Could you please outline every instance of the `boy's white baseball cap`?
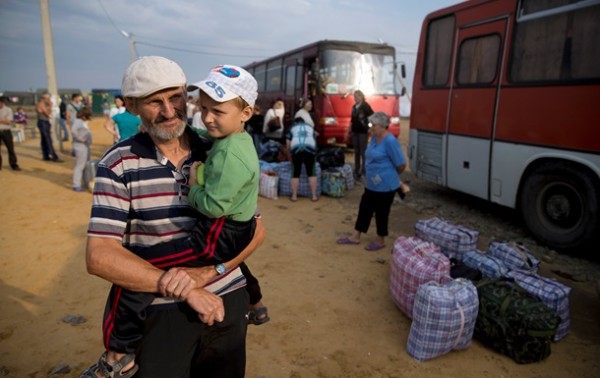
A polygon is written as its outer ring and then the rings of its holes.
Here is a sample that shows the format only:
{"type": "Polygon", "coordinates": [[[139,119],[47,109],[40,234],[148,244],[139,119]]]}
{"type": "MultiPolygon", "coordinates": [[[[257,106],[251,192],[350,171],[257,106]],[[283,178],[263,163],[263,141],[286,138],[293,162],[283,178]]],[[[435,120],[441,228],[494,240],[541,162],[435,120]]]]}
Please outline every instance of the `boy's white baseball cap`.
{"type": "Polygon", "coordinates": [[[138,98],[147,96],[158,91],[165,89],[185,86],[187,79],[181,67],[176,63],[166,58],[158,56],[146,56],[138,59],[129,65],[123,77],[121,92],[124,97],[134,97],[138,98]]]}
{"type": "Polygon", "coordinates": [[[247,102],[250,106],[254,106],[258,96],[257,87],[257,82],[251,74],[241,67],[230,65],[219,65],[211,69],[207,77],[203,80],[189,85],[187,89],[191,91],[199,88],[217,102],[224,102],[240,97],[247,102]]]}

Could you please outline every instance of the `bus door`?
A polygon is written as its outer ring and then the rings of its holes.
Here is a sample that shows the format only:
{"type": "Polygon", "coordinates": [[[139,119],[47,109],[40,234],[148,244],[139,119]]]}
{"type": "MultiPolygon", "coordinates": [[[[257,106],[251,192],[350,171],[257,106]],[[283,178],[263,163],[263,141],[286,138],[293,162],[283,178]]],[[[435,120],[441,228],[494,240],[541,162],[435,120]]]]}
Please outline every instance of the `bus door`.
{"type": "MultiPolygon", "coordinates": [[[[284,62],[284,72],[285,82],[283,94],[284,94],[284,102],[291,105],[288,109],[286,106],[286,114],[288,111],[291,118],[298,109],[299,100],[302,95],[301,90],[303,86],[301,81],[298,80],[302,77],[302,66],[298,66],[297,58],[294,56],[284,62]]],[[[290,126],[293,122],[293,119],[290,119],[290,126]]]]}
{"type": "Polygon", "coordinates": [[[505,47],[505,39],[508,17],[460,27],[457,37],[453,81],[450,94],[450,108],[447,126],[447,135],[446,178],[448,187],[468,193],[481,198],[489,199],[490,158],[492,151],[497,104],[501,81],[505,47]]]}

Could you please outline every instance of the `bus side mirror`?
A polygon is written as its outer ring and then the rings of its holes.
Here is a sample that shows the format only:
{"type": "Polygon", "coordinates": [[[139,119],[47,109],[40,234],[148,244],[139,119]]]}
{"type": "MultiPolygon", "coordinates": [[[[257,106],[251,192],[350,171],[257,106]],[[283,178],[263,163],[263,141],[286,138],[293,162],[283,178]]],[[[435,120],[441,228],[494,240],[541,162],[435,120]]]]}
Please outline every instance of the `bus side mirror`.
{"type": "MultiPolygon", "coordinates": [[[[404,63],[402,63],[401,66],[401,76],[402,78],[406,78],[406,68],[404,63]]],[[[405,88],[402,89],[405,91],[405,88]]]]}
{"type": "Polygon", "coordinates": [[[406,87],[403,86],[401,90],[400,97],[401,95],[401,97],[406,95],[407,91],[406,92],[406,87]]]}

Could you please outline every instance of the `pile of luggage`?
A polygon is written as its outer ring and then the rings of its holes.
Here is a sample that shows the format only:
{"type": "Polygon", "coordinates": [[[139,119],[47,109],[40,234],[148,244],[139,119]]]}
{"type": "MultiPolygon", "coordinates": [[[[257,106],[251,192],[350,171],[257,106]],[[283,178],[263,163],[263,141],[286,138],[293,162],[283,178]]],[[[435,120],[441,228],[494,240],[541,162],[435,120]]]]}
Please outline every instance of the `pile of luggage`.
{"type": "Polygon", "coordinates": [[[513,242],[491,242],[486,252],[477,250],[479,232],[436,218],[418,221],[415,226],[415,236],[397,238],[393,247],[389,290],[393,301],[412,322],[407,342],[407,352],[416,359],[421,361],[431,359],[455,350],[465,349],[470,346],[473,337],[485,345],[513,358],[517,363],[529,363],[543,360],[550,354],[552,341],[558,341],[568,334],[570,325],[569,306],[570,287],[537,274],[540,263],[524,246],[513,242]]]}
{"type": "MultiPolygon", "coordinates": [[[[337,198],[343,197],[346,191],[353,189],[355,185],[352,166],[345,163],[344,149],[338,147],[330,147],[320,150],[317,154],[316,158],[317,196],[323,194],[337,198]]],[[[261,174],[259,185],[259,194],[267,198],[276,199],[280,196],[291,196],[291,187],[292,167],[290,162],[281,155],[281,145],[274,141],[269,141],[263,144],[259,161],[261,174]]],[[[305,168],[303,167],[299,180],[298,197],[312,197],[305,168]]]]}

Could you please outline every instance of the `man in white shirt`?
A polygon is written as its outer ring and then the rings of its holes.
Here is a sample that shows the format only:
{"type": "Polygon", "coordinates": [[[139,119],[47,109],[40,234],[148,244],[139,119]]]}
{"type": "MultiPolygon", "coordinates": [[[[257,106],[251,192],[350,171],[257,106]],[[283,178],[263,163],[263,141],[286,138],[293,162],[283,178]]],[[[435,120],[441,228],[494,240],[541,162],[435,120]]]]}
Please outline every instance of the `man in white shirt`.
{"type": "MultiPolygon", "coordinates": [[[[17,163],[17,158],[15,153],[14,148],[13,138],[11,130],[11,126],[13,122],[13,113],[12,109],[5,105],[6,100],[4,97],[0,97],[0,145],[3,141],[7,148],[9,156],[9,163],[12,170],[17,171],[21,170],[17,163]]],[[[0,170],[2,167],[2,156],[0,152],[0,170]]]]}

